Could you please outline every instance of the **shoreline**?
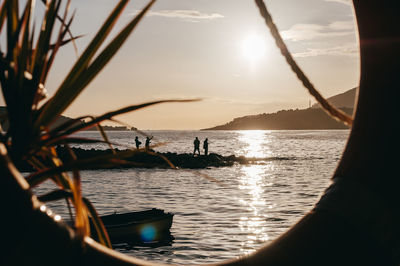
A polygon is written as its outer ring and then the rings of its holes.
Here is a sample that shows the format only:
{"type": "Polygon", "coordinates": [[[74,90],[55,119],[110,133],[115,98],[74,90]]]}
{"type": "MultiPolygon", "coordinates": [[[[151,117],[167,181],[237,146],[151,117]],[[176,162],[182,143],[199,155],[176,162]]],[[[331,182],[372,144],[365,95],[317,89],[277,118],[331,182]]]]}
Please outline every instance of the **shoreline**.
{"type": "MultiPolygon", "coordinates": [[[[248,164],[258,159],[245,158],[244,156],[237,156],[233,155],[225,156],[219,154],[213,153],[206,155],[198,155],[194,156],[190,153],[179,153],[167,152],[161,153],[150,149],[151,154],[142,150],[132,155],[119,160],[123,160],[124,163],[113,165],[106,162],[102,163],[98,163],[94,166],[90,166],[84,167],[84,170],[109,169],[143,168],[152,169],[173,169],[170,165],[164,158],[168,159],[176,168],[189,169],[204,169],[210,167],[229,167],[235,164],[248,164]]],[[[101,150],[97,149],[93,149],[71,148],[78,160],[90,159],[101,156],[108,156],[113,153],[110,149],[101,150]]],[[[66,164],[71,161],[69,151],[64,148],[58,147],[57,152],[62,161],[66,162],[66,164]]],[[[32,172],[33,168],[25,162],[14,162],[19,171],[24,172],[32,172]]],[[[115,149],[116,152],[131,151],[129,150],[125,150],[115,149]]]]}
{"type": "MultiPolygon", "coordinates": [[[[203,169],[209,167],[229,167],[234,165],[235,163],[244,164],[248,163],[248,160],[242,156],[236,157],[235,155],[223,156],[219,154],[213,153],[206,155],[198,155],[194,156],[190,153],[181,153],[165,152],[161,153],[150,149],[151,154],[142,150],[122,160],[127,161],[127,164],[118,165],[110,167],[99,167],[102,169],[134,168],[154,168],[167,169],[172,167],[169,164],[164,158],[168,159],[175,167],[189,169],[203,169]]],[[[112,154],[111,149],[102,150],[92,149],[72,148],[78,159],[86,159],[104,155],[112,154]]],[[[57,151],[62,158],[66,155],[65,152],[59,148],[57,151]]],[[[118,152],[128,151],[129,150],[124,150],[114,149],[118,152]]],[[[96,167],[92,169],[100,169],[96,167]]]]}
{"type": "MultiPolygon", "coordinates": [[[[100,161],[95,164],[81,164],[81,170],[114,169],[143,168],[146,169],[173,169],[171,165],[168,162],[172,163],[177,169],[206,169],[212,167],[230,167],[236,164],[242,165],[251,164],[262,164],[271,161],[297,160],[300,158],[294,157],[267,157],[263,158],[253,157],[237,156],[233,155],[225,156],[215,153],[211,153],[207,155],[198,155],[194,156],[190,153],[158,152],[150,149],[150,153],[141,150],[134,154],[120,159],[114,159],[121,161],[120,164],[112,165],[109,158],[112,153],[110,149],[101,150],[99,149],[95,149],[71,148],[78,160],[83,161],[95,158],[101,156],[105,156],[109,159],[107,160],[100,161]]],[[[58,147],[57,152],[60,158],[64,161],[66,165],[71,161],[70,151],[64,148],[58,147]]],[[[25,162],[14,163],[20,172],[33,172],[33,168],[25,162]]],[[[132,151],[127,149],[115,149],[116,152],[132,151]]]]}

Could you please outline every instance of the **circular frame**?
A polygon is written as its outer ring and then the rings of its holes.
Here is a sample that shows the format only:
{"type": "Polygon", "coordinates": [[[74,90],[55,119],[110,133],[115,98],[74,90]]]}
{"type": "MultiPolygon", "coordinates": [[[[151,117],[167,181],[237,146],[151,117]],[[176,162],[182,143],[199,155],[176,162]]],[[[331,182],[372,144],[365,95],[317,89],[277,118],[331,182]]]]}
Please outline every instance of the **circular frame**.
{"type": "MultiPolygon", "coordinates": [[[[375,0],[353,0],[359,34],[361,65],[361,73],[358,100],[353,126],[343,155],[333,177],[333,182],[316,206],[296,224],[275,241],[252,254],[235,260],[221,262],[217,265],[398,265],[400,261],[399,225],[400,219],[398,208],[399,199],[397,195],[400,182],[397,172],[397,158],[399,139],[397,131],[398,118],[396,114],[400,74],[400,31],[398,24],[399,4],[394,0],[389,0],[382,2],[375,0]]],[[[48,213],[41,211],[40,203],[31,193],[25,180],[10,161],[5,147],[1,144],[0,185],[4,190],[0,196],[4,214],[1,220],[3,231],[3,241],[6,245],[2,248],[1,265],[73,265],[160,265],[127,256],[104,247],[89,238],[82,238],[64,224],[56,221],[48,213]]]]}

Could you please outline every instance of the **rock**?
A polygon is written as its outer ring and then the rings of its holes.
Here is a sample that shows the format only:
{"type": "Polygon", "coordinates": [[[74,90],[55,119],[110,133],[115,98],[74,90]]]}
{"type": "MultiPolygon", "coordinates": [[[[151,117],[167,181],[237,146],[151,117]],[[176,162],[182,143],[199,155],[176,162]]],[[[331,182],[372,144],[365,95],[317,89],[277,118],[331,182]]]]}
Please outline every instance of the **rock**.
{"type": "MultiPolygon", "coordinates": [[[[233,155],[227,156],[223,156],[219,154],[213,153],[206,155],[193,156],[193,154],[186,153],[180,154],[168,152],[166,153],[160,153],[150,150],[155,154],[150,154],[143,151],[140,151],[128,157],[122,158],[125,163],[113,165],[106,160],[100,160],[95,164],[85,165],[84,169],[104,169],[135,168],[172,168],[164,158],[171,162],[176,168],[197,169],[203,169],[209,167],[228,167],[233,165],[236,163],[245,164],[249,162],[244,156],[237,157],[233,155]]],[[[83,160],[95,158],[100,158],[103,156],[107,156],[112,154],[111,149],[103,150],[75,148],[71,148],[78,159],[83,160]]],[[[71,162],[71,157],[69,151],[61,147],[57,147],[57,153],[65,165],[71,162]]],[[[23,162],[16,165],[18,169],[23,172],[30,172],[34,170],[27,163],[23,162]]],[[[123,152],[128,150],[120,150],[116,149],[117,152],[123,152]]]]}

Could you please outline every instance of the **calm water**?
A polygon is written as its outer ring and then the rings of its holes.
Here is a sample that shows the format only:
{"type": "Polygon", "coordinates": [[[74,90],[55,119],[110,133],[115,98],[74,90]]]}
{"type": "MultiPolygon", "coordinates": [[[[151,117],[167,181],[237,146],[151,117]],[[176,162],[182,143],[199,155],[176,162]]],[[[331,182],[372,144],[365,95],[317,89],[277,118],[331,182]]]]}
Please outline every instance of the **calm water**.
{"type": "MultiPolygon", "coordinates": [[[[156,207],[175,214],[171,231],[175,239],[170,245],[155,248],[122,246],[117,248],[120,252],[154,261],[183,264],[194,263],[210,263],[233,258],[252,252],[264,244],[274,239],[296,222],[315,204],[328,184],[344,147],[349,131],[345,130],[330,130],[326,131],[153,131],[145,133],[155,136],[151,144],[164,143],[155,150],[183,153],[193,152],[193,139],[197,136],[202,140],[209,138],[209,151],[225,155],[233,154],[266,159],[255,165],[237,165],[232,167],[204,169],[199,171],[154,169],[104,170],[82,171],[83,192],[92,202],[100,214],[106,214],[116,211],[129,211],[146,209],[156,207]],[[205,179],[200,173],[204,173],[221,181],[223,185],[205,179]]],[[[110,139],[124,148],[134,146],[135,132],[109,132],[110,139]]],[[[64,217],[68,217],[67,210],[63,203],[49,205],[64,217]]],[[[79,134],[86,137],[97,137],[97,132],[84,132],[79,134]]],[[[47,182],[42,189],[49,189],[54,186],[47,182]]],[[[86,148],[107,148],[94,145],[86,148]]],[[[145,138],[140,136],[143,143],[145,138]]]]}

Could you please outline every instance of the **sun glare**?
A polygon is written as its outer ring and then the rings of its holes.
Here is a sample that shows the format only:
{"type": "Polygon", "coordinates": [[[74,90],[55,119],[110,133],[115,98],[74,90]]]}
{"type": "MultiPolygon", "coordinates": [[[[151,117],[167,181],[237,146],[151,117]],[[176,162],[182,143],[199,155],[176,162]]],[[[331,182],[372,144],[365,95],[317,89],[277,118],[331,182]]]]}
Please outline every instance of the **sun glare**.
{"type": "Polygon", "coordinates": [[[265,144],[266,144],[271,141],[269,136],[265,131],[259,130],[247,130],[243,131],[240,131],[239,130],[240,134],[238,138],[239,141],[244,144],[244,145],[240,152],[246,157],[264,158],[267,157],[270,152],[266,147],[265,144]]]}
{"type": "Polygon", "coordinates": [[[251,62],[255,62],[260,60],[261,59],[265,56],[266,49],[266,45],[264,39],[257,35],[249,35],[242,41],[241,46],[242,51],[244,58],[245,58],[251,62]]]}

